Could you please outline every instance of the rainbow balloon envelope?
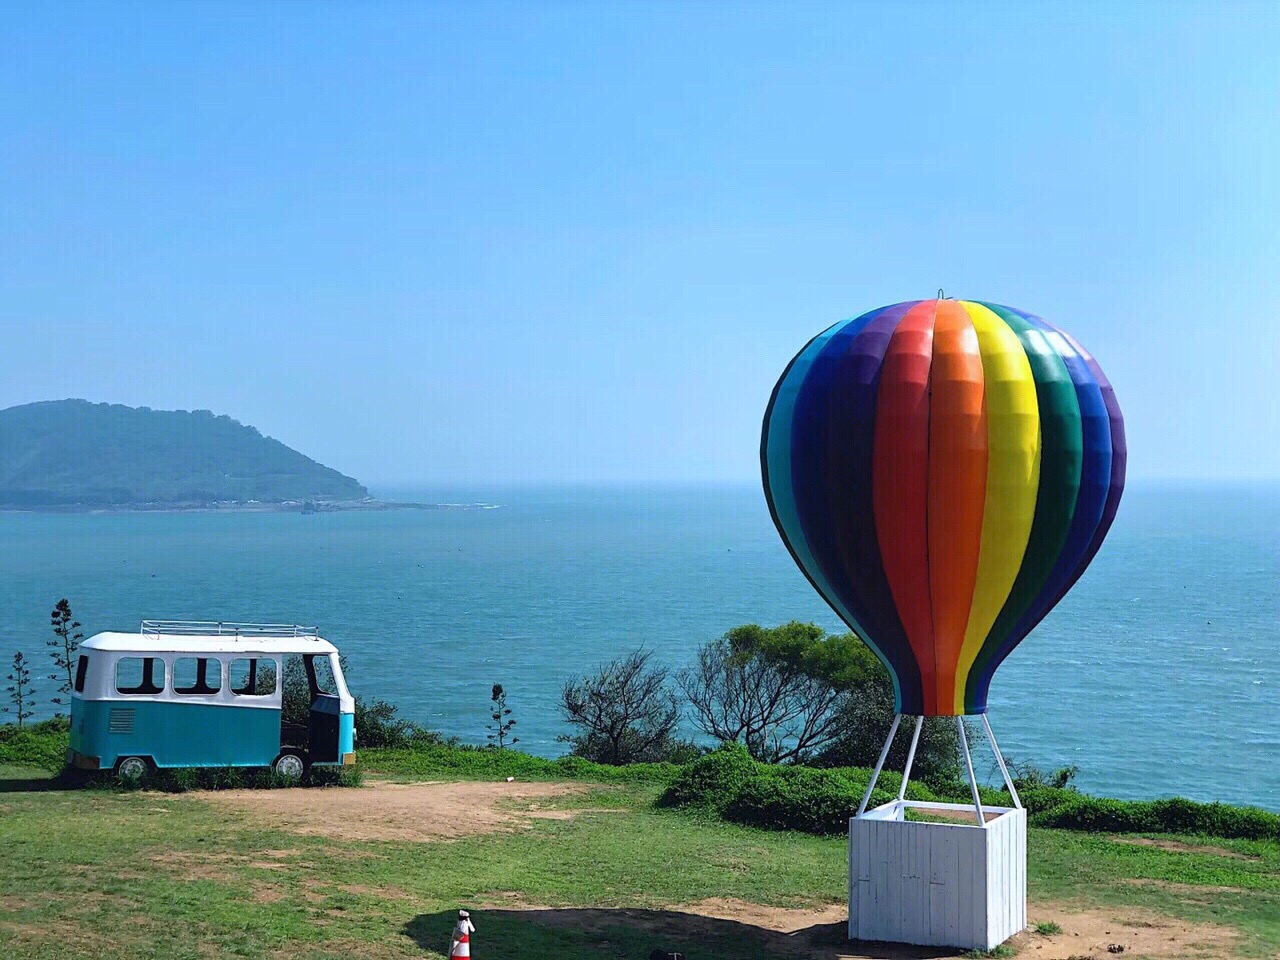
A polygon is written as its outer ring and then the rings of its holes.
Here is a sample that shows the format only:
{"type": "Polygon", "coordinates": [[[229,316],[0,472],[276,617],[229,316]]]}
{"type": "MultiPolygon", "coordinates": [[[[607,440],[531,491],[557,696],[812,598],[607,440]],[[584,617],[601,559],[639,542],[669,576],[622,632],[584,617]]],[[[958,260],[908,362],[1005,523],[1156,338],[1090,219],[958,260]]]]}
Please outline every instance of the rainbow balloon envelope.
{"type": "Polygon", "coordinates": [[[871,647],[892,675],[899,714],[938,716],[985,713],[990,684],[997,667],[1075,583],[1097,552],[1114,519],[1124,485],[1126,454],[1123,420],[1113,390],[1098,364],[1071,336],[1037,316],[997,304],[940,299],[896,304],[836,325],[813,339],[791,362],[776,385],[765,415],[761,448],[764,488],[774,522],[799,567],[847,625],[871,647]]]}

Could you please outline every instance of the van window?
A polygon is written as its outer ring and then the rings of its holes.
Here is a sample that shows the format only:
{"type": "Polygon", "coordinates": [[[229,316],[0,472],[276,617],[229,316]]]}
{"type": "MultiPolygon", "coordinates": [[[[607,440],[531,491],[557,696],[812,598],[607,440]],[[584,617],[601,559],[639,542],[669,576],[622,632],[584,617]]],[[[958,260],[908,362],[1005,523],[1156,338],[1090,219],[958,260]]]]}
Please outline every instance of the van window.
{"type": "Polygon", "coordinates": [[[182,657],[175,661],[173,671],[173,683],[175,693],[187,695],[207,695],[217,693],[221,687],[221,661],[215,658],[206,658],[182,657]]]}
{"type": "Polygon", "coordinates": [[[335,695],[337,693],[337,689],[329,656],[317,655],[312,655],[307,658],[310,662],[314,676],[315,693],[335,695]]]}
{"type": "Polygon", "coordinates": [[[88,662],[88,658],[84,655],[79,655],[75,677],[74,690],[77,693],[83,693],[85,686],[88,662]]]}
{"type": "Polygon", "coordinates": [[[243,696],[264,695],[274,694],[276,687],[276,674],[274,660],[262,658],[237,658],[231,661],[229,672],[229,682],[232,693],[243,696]]]}
{"type": "Polygon", "coordinates": [[[117,661],[116,678],[116,688],[118,693],[140,695],[158,694],[162,691],[165,679],[164,662],[158,657],[125,657],[117,661]]]}

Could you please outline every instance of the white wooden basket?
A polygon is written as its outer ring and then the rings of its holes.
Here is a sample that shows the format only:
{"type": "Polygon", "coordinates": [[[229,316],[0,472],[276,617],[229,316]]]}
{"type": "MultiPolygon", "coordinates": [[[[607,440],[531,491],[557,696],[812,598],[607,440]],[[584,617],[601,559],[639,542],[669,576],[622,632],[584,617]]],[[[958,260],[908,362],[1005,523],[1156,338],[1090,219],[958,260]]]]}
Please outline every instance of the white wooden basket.
{"type": "Polygon", "coordinates": [[[851,939],[990,950],[1026,927],[1026,815],[987,718],[983,713],[980,718],[1014,807],[983,807],[962,716],[955,719],[974,805],[906,800],[906,793],[924,719],[917,716],[897,800],[867,810],[868,805],[903,716],[895,716],[857,813],[849,825],[849,935],[851,939]],[[908,809],[928,810],[947,818],[944,822],[906,820],[908,809]]]}
{"type": "Polygon", "coordinates": [[[851,939],[990,950],[1026,927],[1026,812],[1021,808],[985,807],[983,826],[976,824],[973,806],[894,800],[850,820],[850,870],[849,935],[851,939]],[[968,819],[945,822],[907,821],[904,815],[909,807],[968,819]]]}

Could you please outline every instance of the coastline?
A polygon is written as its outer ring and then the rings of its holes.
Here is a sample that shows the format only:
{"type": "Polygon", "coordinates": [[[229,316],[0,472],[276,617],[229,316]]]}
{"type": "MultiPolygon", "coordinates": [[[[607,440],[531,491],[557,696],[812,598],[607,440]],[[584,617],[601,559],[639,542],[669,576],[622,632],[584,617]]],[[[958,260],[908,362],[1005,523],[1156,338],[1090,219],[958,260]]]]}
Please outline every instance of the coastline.
{"type": "Polygon", "coordinates": [[[502,505],[487,502],[457,503],[377,500],[371,499],[351,501],[293,500],[274,502],[243,501],[224,501],[183,503],[153,502],[108,504],[0,505],[0,514],[91,514],[114,513],[293,513],[310,514],[348,512],[380,512],[402,510],[431,511],[486,510],[500,509],[502,505]]]}

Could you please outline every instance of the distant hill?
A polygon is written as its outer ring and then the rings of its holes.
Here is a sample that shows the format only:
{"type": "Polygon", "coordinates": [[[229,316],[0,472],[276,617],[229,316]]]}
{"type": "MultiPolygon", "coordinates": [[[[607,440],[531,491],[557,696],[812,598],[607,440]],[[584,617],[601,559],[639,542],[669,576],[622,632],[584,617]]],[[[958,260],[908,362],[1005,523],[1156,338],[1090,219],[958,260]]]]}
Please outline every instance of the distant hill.
{"type": "Polygon", "coordinates": [[[0,508],[151,505],[198,506],[219,502],[352,501],[368,498],[368,491],[358,482],[233,419],[206,411],[163,411],[79,400],[63,400],[27,404],[0,410],[0,508]]]}

